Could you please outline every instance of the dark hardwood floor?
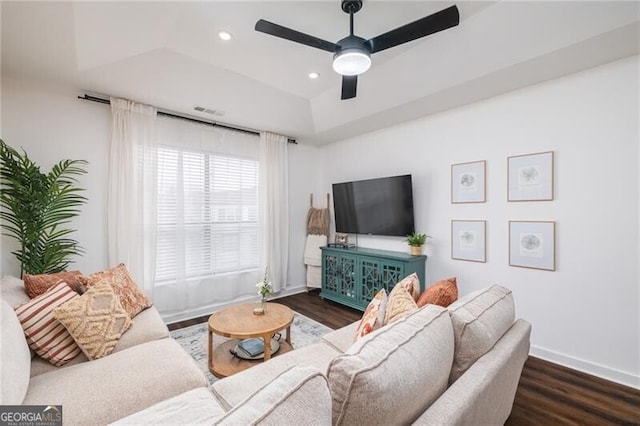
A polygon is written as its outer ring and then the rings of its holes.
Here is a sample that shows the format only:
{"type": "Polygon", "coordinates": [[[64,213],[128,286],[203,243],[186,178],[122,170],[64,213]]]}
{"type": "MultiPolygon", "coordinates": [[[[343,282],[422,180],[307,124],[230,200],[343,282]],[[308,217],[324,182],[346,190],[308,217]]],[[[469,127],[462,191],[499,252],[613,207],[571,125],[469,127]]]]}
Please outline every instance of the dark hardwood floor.
{"type": "Polygon", "coordinates": [[[317,321],[333,329],[337,329],[349,324],[361,318],[363,312],[328,300],[324,300],[319,297],[319,290],[313,290],[306,293],[302,293],[278,299],[276,301],[290,307],[291,309],[317,321]]]}
{"type": "MultiPolygon", "coordinates": [[[[289,306],[293,310],[299,313],[315,320],[333,329],[337,329],[356,321],[362,317],[362,312],[331,301],[321,299],[319,296],[319,290],[313,290],[307,293],[301,293],[277,299],[273,301],[279,303],[289,306]]],[[[208,321],[209,314],[200,317],[179,322],[168,325],[169,329],[173,330],[186,327],[208,321]]]]}
{"type": "MultiPolygon", "coordinates": [[[[640,391],[530,356],[525,364],[516,395],[512,412],[506,424],[510,426],[571,425],[640,425],[640,391]]],[[[361,318],[362,312],[320,298],[317,290],[306,293],[302,293],[273,300],[288,306],[292,309],[331,328],[336,329],[349,324],[361,318]]],[[[207,321],[208,315],[198,318],[169,325],[171,330],[207,321]]]]}
{"type": "Polygon", "coordinates": [[[521,377],[512,412],[507,425],[547,425],[552,424],[575,425],[640,425],[640,391],[530,356],[526,362],[521,377]]]}

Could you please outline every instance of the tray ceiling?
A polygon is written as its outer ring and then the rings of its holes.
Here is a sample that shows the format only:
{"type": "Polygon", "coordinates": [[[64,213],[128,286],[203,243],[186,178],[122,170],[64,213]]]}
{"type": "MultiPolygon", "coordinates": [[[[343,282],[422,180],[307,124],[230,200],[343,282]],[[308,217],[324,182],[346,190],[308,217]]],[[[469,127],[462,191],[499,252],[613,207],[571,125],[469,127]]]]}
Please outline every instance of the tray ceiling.
{"type": "MultiPolygon", "coordinates": [[[[273,131],[297,138],[302,143],[327,143],[465,104],[639,53],[639,2],[458,2],[461,18],[460,26],[374,55],[372,68],[360,77],[357,99],[340,101],[341,77],[331,70],[331,54],[253,31],[254,23],[261,18],[335,42],[348,33],[348,16],[341,11],[339,1],[313,1],[279,2],[257,1],[253,2],[2,2],[2,71],[4,76],[37,78],[69,86],[77,90],[124,97],[190,115],[211,118],[192,109],[198,105],[226,112],[218,121],[240,126],[273,131]],[[234,36],[225,43],[217,35],[224,29],[234,36]],[[307,77],[313,70],[321,75],[313,81],[307,77]]],[[[450,6],[450,2],[365,1],[363,9],[355,15],[355,32],[366,39],[450,6]]]]}

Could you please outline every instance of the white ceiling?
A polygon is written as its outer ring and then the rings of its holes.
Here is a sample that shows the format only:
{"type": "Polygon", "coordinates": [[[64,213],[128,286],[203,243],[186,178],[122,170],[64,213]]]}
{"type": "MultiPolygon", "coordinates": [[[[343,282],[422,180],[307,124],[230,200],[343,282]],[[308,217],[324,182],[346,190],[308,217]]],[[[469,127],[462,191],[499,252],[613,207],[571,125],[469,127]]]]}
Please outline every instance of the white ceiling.
{"type": "MultiPolygon", "coordinates": [[[[374,55],[372,68],[359,78],[357,98],[340,101],[341,77],[331,70],[332,54],[253,31],[254,23],[261,18],[334,42],[348,35],[348,15],[341,11],[339,1],[167,2],[2,2],[2,74],[33,77],[72,86],[81,91],[124,97],[208,120],[212,117],[192,110],[197,105],[226,112],[215,120],[234,125],[277,132],[297,139],[302,143],[327,143],[468,103],[635,54],[640,52],[640,2],[577,2],[483,2],[475,1],[457,2],[461,17],[460,26],[374,55]],[[222,29],[233,33],[233,40],[224,43],[217,35],[222,29]],[[315,81],[307,77],[311,70],[321,74],[315,81]]],[[[418,1],[366,1],[362,10],[355,15],[355,33],[367,39],[450,6],[452,2],[418,1]]]]}

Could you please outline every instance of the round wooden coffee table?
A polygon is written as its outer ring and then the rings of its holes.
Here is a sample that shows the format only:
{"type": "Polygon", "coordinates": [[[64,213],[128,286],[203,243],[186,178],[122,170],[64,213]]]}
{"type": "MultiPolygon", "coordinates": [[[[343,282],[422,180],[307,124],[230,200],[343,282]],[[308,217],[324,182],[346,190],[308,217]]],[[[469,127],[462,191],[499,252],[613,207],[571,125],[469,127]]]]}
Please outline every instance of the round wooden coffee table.
{"type": "Polygon", "coordinates": [[[280,342],[279,354],[288,352],[292,350],[290,335],[290,326],[293,320],[293,312],[289,307],[276,303],[267,303],[265,315],[253,315],[253,309],[258,306],[255,302],[233,306],[214,313],[208,319],[208,368],[216,377],[223,378],[246,369],[271,357],[271,340],[275,333],[286,328],[286,340],[280,342]],[[247,360],[239,358],[231,353],[238,342],[234,339],[257,338],[262,338],[265,344],[264,357],[257,360],[247,360]],[[213,342],[213,333],[232,339],[214,347],[213,342]]]}

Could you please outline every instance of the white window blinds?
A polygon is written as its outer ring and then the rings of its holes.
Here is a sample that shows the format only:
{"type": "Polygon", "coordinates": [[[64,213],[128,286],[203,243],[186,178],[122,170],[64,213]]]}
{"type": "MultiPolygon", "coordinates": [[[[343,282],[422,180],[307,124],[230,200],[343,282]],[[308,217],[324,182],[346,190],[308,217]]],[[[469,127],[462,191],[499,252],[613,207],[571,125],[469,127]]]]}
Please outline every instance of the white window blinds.
{"type": "MultiPolygon", "coordinates": [[[[258,189],[259,167],[258,159],[228,153],[210,152],[206,148],[214,149],[219,146],[196,140],[189,140],[185,145],[184,135],[180,135],[180,146],[163,146],[158,149],[157,221],[156,285],[160,285],[193,280],[201,280],[221,274],[240,272],[258,268],[259,261],[258,244],[258,189]],[[202,149],[194,149],[193,145],[202,145],[202,149]]],[[[170,142],[164,134],[164,142],[170,142]]],[[[220,134],[215,134],[220,140],[220,134]]]]}

